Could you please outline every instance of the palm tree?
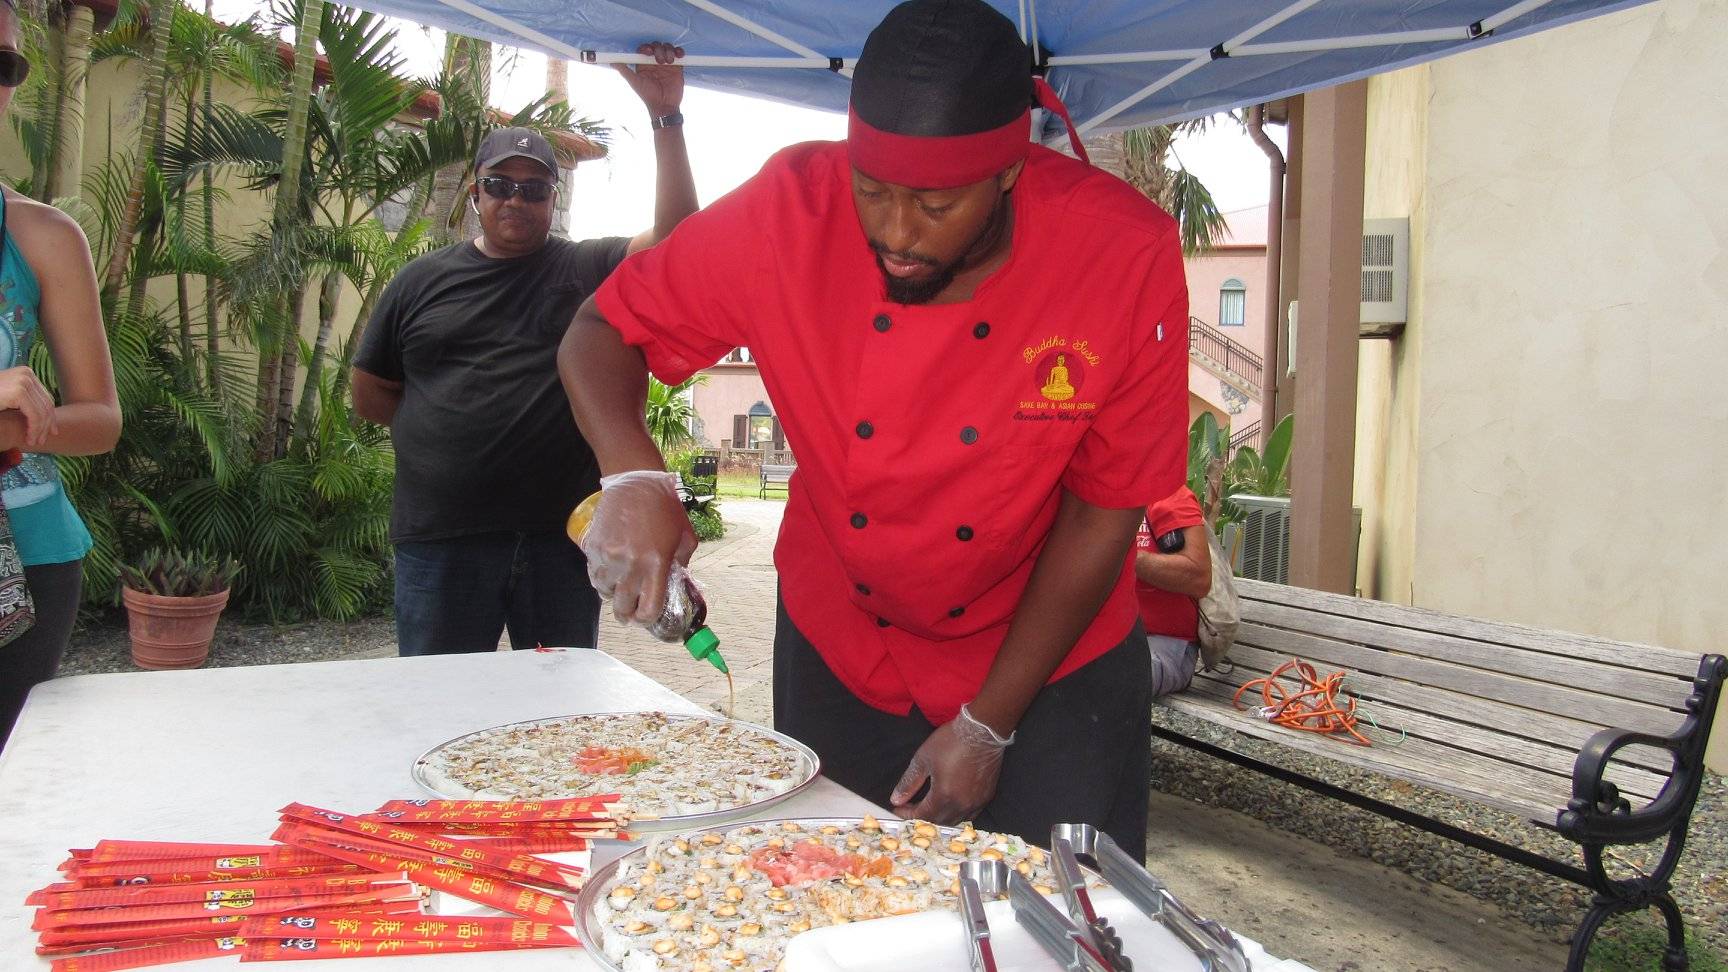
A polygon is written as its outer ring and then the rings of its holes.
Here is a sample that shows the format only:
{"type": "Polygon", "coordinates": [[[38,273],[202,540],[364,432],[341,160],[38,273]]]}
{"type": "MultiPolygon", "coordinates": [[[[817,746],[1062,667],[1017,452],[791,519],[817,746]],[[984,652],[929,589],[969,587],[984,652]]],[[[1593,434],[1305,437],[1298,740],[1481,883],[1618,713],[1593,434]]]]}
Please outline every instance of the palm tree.
{"type": "MultiPolygon", "coordinates": [[[[175,277],[182,361],[192,365],[192,306],[188,277],[204,267],[205,387],[214,388],[218,381],[213,362],[220,353],[220,325],[217,312],[219,280],[211,268],[219,263],[214,228],[216,194],[207,168],[200,193],[191,196],[190,186],[175,182],[160,187],[153,169],[137,223],[133,278],[134,294],[141,294],[151,276],[171,273],[175,277]]],[[[283,73],[275,38],[262,30],[254,19],[228,26],[189,10],[181,10],[173,19],[165,57],[167,93],[163,111],[172,106],[180,111],[180,145],[197,130],[217,76],[254,92],[280,90],[283,73]]],[[[118,22],[91,45],[91,59],[98,62],[114,58],[143,58],[151,41],[143,25],[134,20],[118,22]]],[[[155,164],[164,165],[166,160],[159,156],[155,164]]]]}
{"type": "Polygon", "coordinates": [[[645,419],[650,435],[664,454],[669,454],[694,444],[694,437],[689,426],[695,414],[693,405],[686,392],[696,384],[705,380],[705,376],[698,375],[676,385],[668,386],[650,376],[645,409],[645,419]]]}
{"type": "MultiPolygon", "coordinates": [[[[147,32],[144,61],[144,104],[139,135],[126,204],[109,253],[102,291],[104,303],[111,306],[124,280],[142,207],[150,169],[155,165],[162,128],[167,82],[167,57],[173,22],[180,5],[179,0],[150,0],[145,25],[147,32]]],[[[135,316],[142,311],[142,291],[135,290],[129,311],[135,316]]]]}
{"type": "Polygon", "coordinates": [[[1160,206],[1178,221],[1182,250],[1186,257],[1205,252],[1216,245],[1226,230],[1226,220],[1219,211],[1208,188],[1181,164],[1175,145],[1178,134],[1204,132],[1213,121],[1209,117],[1173,125],[1148,126],[1089,140],[1087,146],[1095,164],[1118,175],[1160,206]]]}
{"type": "Polygon", "coordinates": [[[94,13],[89,7],[52,0],[21,21],[22,47],[35,69],[15,97],[17,105],[11,113],[12,123],[31,163],[30,194],[43,203],[78,194],[82,170],[83,120],[94,13]]]}
{"type": "MultiPolygon", "coordinates": [[[[483,116],[490,103],[491,43],[450,32],[446,34],[446,47],[442,73],[437,85],[441,100],[440,115],[471,121],[478,116],[483,116]]],[[[460,237],[466,222],[466,212],[461,208],[460,198],[469,166],[458,162],[440,168],[435,177],[432,192],[435,237],[441,242],[450,242],[460,237]]]]}

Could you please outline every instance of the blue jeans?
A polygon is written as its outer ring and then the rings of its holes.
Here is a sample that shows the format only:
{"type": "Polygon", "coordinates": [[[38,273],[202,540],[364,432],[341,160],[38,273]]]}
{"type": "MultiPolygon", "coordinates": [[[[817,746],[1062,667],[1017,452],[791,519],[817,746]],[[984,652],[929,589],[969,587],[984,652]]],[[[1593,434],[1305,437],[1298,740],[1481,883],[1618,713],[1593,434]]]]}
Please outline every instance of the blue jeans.
{"type": "Polygon", "coordinates": [[[399,652],[402,656],[494,651],[506,627],[514,648],[596,646],[600,601],[588,578],[585,557],[561,530],[535,533],[488,533],[431,541],[402,542],[395,545],[395,608],[399,652]]]}

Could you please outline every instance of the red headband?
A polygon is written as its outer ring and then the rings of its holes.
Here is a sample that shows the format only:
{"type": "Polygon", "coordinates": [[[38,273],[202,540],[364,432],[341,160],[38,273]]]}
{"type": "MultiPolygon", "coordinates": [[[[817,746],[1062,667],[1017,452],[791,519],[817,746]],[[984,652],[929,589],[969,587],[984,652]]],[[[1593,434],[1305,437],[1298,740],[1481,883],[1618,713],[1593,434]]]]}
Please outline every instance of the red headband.
{"type": "MultiPolygon", "coordinates": [[[[920,189],[944,189],[978,182],[1003,170],[1026,157],[1030,146],[1030,110],[1000,128],[972,134],[953,136],[916,136],[896,134],[873,127],[849,108],[848,153],[852,165],[867,176],[888,183],[920,189]]],[[[1034,91],[1041,106],[1058,114],[1067,126],[1074,151],[1081,160],[1090,162],[1064,106],[1051,87],[1040,78],[1034,78],[1034,91]]]]}
{"type": "Polygon", "coordinates": [[[888,183],[920,189],[945,189],[979,182],[1025,158],[1029,148],[1029,111],[1004,126],[974,134],[953,136],[912,136],[886,132],[871,125],[849,110],[848,153],[852,165],[867,176],[888,183]]]}

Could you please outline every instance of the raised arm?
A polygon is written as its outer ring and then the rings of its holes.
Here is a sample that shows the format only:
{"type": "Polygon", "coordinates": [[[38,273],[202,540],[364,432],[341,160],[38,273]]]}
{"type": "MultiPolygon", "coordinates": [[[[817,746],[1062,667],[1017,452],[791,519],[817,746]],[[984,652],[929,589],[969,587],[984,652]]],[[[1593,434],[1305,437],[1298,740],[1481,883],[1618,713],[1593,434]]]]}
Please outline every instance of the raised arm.
{"type": "Polygon", "coordinates": [[[653,246],[668,235],[684,218],[697,210],[698,202],[680,112],[684,85],[682,68],[673,63],[685,54],[682,48],[665,43],[643,44],[638,53],[656,57],[656,65],[617,65],[618,70],[641,99],[657,126],[653,130],[656,165],[655,217],[653,226],[632,238],[629,247],[631,253],[653,246]]]}

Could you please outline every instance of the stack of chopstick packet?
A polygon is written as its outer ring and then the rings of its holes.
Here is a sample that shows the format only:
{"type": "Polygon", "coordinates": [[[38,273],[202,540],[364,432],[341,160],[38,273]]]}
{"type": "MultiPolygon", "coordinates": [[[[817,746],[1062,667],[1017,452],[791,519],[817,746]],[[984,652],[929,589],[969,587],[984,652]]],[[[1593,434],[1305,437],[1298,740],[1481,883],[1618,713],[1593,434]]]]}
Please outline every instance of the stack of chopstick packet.
{"type": "Polygon", "coordinates": [[[583,851],[596,839],[630,839],[613,796],[533,803],[393,801],[368,814],[348,815],[297,803],[284,807],[271,845],[106,840],[73,852],[60,867],[63,880],[31,894],[25,904],[38,907],[32,927],[39,933],[38,954],[52,959],[52,972],[115,972],[228,955],[245,962],[576,947],[570,899],[583,882],[583,868],[537,855],[583,851]],[[433,892],[487,906],[503,916],[440,916],[426,908],[433,892]]]}

